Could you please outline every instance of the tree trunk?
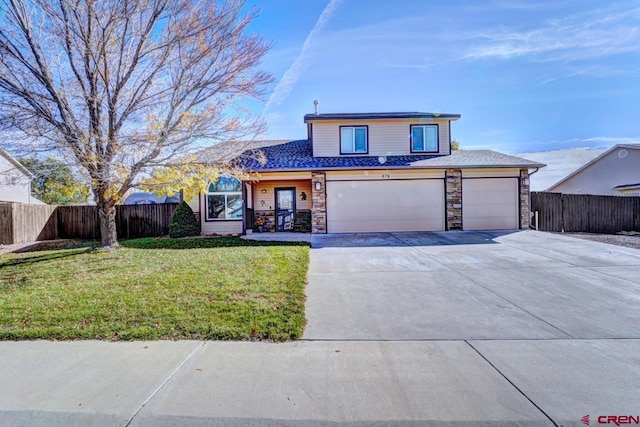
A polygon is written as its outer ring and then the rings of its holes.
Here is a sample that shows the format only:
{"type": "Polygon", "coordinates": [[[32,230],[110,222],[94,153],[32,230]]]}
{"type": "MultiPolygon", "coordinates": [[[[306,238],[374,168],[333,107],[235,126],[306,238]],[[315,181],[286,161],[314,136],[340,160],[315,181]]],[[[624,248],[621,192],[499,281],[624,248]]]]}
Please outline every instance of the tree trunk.
{"type": "Polygon", "coordinates": [[[100,224],[101,238],[101,247],[114,247],[118,246],[115,216],[116,211],[115,206],[107,204],[98,204],[98,211],[100,224]]]}

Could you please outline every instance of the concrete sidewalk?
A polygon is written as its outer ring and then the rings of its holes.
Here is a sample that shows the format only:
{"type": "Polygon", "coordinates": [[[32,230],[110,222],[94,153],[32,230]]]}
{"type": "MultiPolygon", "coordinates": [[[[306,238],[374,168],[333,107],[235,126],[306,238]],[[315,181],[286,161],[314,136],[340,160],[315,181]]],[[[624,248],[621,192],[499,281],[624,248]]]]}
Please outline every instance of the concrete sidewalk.
{"type": "Polygon", "coordinates": [[[633,415],[640,407],[640,340],[559,340],[493,341],[426,341],[368,342],[304,341],[282,344],[235,342],[11,342],[0,343],[0,362],[3,386],[0,390],[0,426],[219,426],[387,425],[514,426],[581,425],[582,415],[633,415]]]}

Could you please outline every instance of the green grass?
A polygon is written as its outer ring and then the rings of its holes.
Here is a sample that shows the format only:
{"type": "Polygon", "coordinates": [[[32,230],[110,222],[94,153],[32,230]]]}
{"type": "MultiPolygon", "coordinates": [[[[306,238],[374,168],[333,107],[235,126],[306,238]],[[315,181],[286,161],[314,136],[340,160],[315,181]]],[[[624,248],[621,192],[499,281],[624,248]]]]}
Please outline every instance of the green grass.
{"type": "Polygon", "coordinates": [[[262,339],[281,341],[299,338],[305,325],[304,292],[309,255],[308,245],[267,242],[256,242],[233,238],[162,239],[148,238],[120,242],[123,248],[110,251],[97,251],[87,243],[55,248],[48,247],[32,252],[0,255],[0,339],[96,339],[119,340],[175,339],[214,339],[237,340],[262,339]]]}

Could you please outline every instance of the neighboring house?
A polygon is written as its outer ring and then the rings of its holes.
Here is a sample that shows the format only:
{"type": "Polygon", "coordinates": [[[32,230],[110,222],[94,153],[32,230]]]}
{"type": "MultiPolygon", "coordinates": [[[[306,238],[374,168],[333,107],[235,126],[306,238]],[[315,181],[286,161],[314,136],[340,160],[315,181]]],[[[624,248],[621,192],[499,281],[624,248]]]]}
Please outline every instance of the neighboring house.
{"type": "Polygon", "coordinates": [[[529,224],[529,172],[545,165],[516,157],[486,150],[451,151],[451,123],[459,119],[459,114],[409,113],[340,114],[309,114],[304,117],[308,133],[306,140],[253,142],[259,149],[262,161],[246,156],[239,160],[241,166],[258,175],[256,179],[241,182],[232,177],[223,177],[208,186],[208,192],[189,202],[193,210],[200,215],[203,234],[245,233],[247,229],[255,228],[255,220],[264,217],[268,231],[284,231],[309,228],[313,233],[340,233],[402,231],[429,231],[527,228],[529,224]]]}
{"type": "Polygon", "coordinates": [[[141,192],[137,192],[135,193],[131,193],[125,200],[123,204],[126,205],[154,204],[171,203],[180,203],[180,195],[178,194],[171,196],[159,196],[153,193],[141,192]]]}
{"type": "Polygon", "coordinates": [[[614,195],[623,196],[640,196],[640,144],[618,144],[570,174],[549,188],[547,191],[571,194],[614,195]]]}
{"type": "Polygon", "coordinates": [[[32,173],[25,168],[25,167],[0,147],[0,202],[16,202],[28,204],[43,204],[42,202],[31,195],[31,182],[34,177],[32,173]]]}

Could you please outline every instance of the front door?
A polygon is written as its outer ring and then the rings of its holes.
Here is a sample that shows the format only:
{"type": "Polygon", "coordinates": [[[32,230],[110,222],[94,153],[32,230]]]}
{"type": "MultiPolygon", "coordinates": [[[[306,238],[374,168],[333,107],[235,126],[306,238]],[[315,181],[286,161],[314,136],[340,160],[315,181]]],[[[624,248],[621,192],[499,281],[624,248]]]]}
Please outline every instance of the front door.
{"type": "Polygon", "coordinates": [[[295,188],[275,188],[276,208],[276,231],[289,231],[293,230],[295,210],[295,188]]]}

